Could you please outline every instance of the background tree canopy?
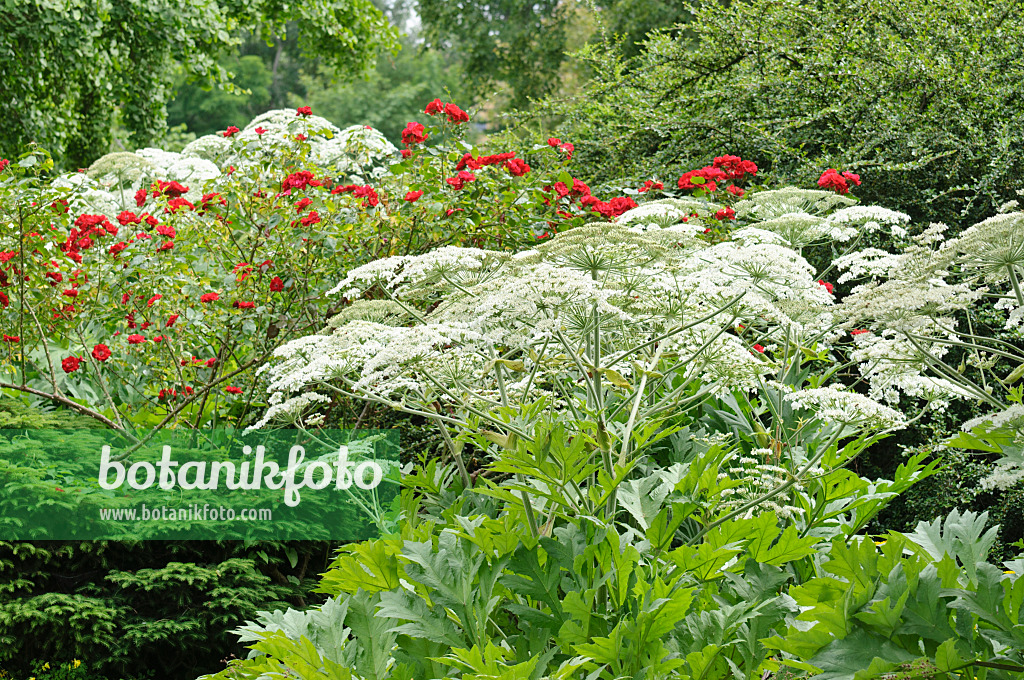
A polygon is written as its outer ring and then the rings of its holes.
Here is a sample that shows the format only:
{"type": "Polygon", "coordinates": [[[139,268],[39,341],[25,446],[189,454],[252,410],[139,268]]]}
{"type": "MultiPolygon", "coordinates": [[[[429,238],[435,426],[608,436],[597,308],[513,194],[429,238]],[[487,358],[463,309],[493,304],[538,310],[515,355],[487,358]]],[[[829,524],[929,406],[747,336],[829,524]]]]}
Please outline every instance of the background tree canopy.
{"type": "Polygon", "coordinates": [[[1019,47],[1024,21],[1021,1],[910,0],[906,2],[754,0],[723,5],[714,0],[693,3],[693,20],[684,28],[656,34],[635,59],[625,58],[615,46],[591,46],[579,54],[598,74],[576,97],[550,100],[530,115],[564,117],[560,135],[574,140],[581,166],[590,169],[590,180],[668,175],[704,164],[726,151],[754,160],[779,183],[809,184],[828,166],[862,173],[861,199],[904,210],[920,220],[975,222],[1012,197],[1024,178],[1024,131],[1017,116],[1024,100],[1024,54],[1019,47]]]}
{"type": "Polygon", "coordinates": [[[299,50],[317,55],[341,73],[359,73],[374,62],[380,50],[396,48],[397,31],[369,0],[313,0],[296,4],[267,0],[99,0],[0,0],[0,80],[4,91],[0,111],[7,128],[0,140],[0,156],[17,156],[30,141],[42,145],[67,166],[85,165],[107,152],[118,115],[137,146],[143,146],[161,132],[165,124],[165,106],[180,69],[206,82],[224,82],[227,74],[216,58],[241,41],[236,34],[260,31],[267,37],[282,34],[288,20],[297,21],[299,50]]]}

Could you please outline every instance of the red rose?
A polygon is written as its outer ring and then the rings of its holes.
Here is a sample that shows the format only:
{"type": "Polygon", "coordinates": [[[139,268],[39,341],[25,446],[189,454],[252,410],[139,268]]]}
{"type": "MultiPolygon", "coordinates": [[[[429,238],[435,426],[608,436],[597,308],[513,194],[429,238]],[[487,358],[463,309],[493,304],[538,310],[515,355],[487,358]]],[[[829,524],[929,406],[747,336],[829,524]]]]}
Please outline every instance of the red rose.
{"type": "Polygon", "coordinates": [[[644,193],[650,190],[659,190],[663,189],[663,183],[651,180],[647,180],[638,190],[638,193],[644,193]]]}
{"type": "Polygon", "coordinates": [[[4,334],[3,337],[3,342],[16,343],[20,342],[20,336],[12,336],[4,334]]]}
{"type": "Polygon", "coordinates": [[[6,294],[0,291],[0,306],[5,308],[9,307],[9,299],[6,294]]]}
{"type": "Polygon", "coordinates": [[[424,195],[424,191],[410,191],[405,195],[404,200],[411,203],[416,201],[424,195]]]}
{"type": "Polygon", "coordinates": [[[727,187],[727,191],[738,198],[742,198],[745,194],[745,190],[742,188],[732,184],[727,187]]]}
{"type": "Polygon", "coordinates": [[[375,190],[370,185],[365,185],[356,188],[353,192],[353,196],[359,198],[364,198],[363,207],[376,207],[379,203],[379,197],[375,190]]]}
{"type": "Polygon", "coordinates": [[[858,186],[861,184],[860,175],[850,172],[844,172],[842,173],[842,177],[850,182],[856,186],[858,186]]]}
{"type": "Polygon", "coordinates": [[[10,163],[11,162],[7,159],[0,159],[0,172],[4,171],[7,168],[10,163]]]}
{"type": "Polygon", "coordinates": [[[147,301],[147,305],[148,307],[152,307],[158,300],[162,299],[162,295],[158,294],[156,294],[147,301]]]}
{"type": "Polygon", "coordinates": [[[428,136],[423,125],[417,122],[409,122],[401,134],[402,143],[408,145],[420,144],[426,141],[428,136]]]}
{"type": "Polygon", "coordinates": [[[225,386],[225,391],[231,394],[240,395],[243,393],[243,389],[233,386],[225,386]]]}
{"type": "Polygon", "coordinates": [[[827,169],[820,177],[817,183],[820,188],[827,189],[832,189],[841,194],[846,194],[849,190],[849,186],[846,179],[835,169],[827,169]]]}
{"type": "Polygon", "coordinates": [[[206,367],[211,368],[214,366],[217,360],[216,358],[210,358],[204,362],[206,367]]]}
{"type": "Polygon", "coordinates": [[[824,286],[830,295],[833,291],[834,287],[832,283],[826,282],[822,280],[818,280],[818,284],[824,286]]]}
{"type": "Polygon", "coordinates": [[[139,334],[130,334],[127,339],[130,345],[135,345],[144,343],[146,340],[144,336],[139,334]]]}
{"type": "Polygon", "coordinates": [[[294,206],[296,213],[300,213],[307,207],[312,204],[313,200],[308,198],[304,198],[299,201],[294,206]]]}
{"type": "Polygon", "coordinates": [[[550,138],[547,140],[547,144],[552,147],[556,148],[561,145],[562,141],[558,138],[550,138]]]}
{"type": "Polygon", "coordinates": [[[227,138],[231,137],[240,131],[238,127],[234,126],[229,126],[223,134],[223,137],[227,138]]]}
{"type": "Polygon", "coordinates": [[[219,300],[219,293],[215,292],[210,292],[212,293],[207,293],[200,296],[200,303],[207,303],[219,300]]]}
{"type": "Polygon", "coordinates": [[[169,316],[167,321],[165,324],[165,328],[169,328],[174,326],[179,317],[177,313],[169,316]]]}
{"type": "Polygon", "coordinates": [[[467,113],[453,103],[448,103],[444,105],[444,111],[449,121],[450,122],[456,124],[464,123],[469,121],[469,117],[467,113]]]}
{"type": "Polygon", "coordinates": [[[279,277],[275,276],[272,280],[270,284],[270,291],[274,292],[278,292],[283,291],[284,285],[283,280],[279,277]]]}
{"type": "Polygon", "coordinates": [[[174,246],[174,241],[167,241],[162,244],[157,250],[162,251],[172,250],[174,246]]]}
{"type": "Polygon", "coordinates": [[[715,216],[718,220],[722,221],[727,220],[731,220],[735,219],[735,211],[730,207],[726,207],[716,212],[715,216]]]}
{"type": "Polygon", "coordinates": [[[233,307],[241,309],[251,309],[255,308],[255,303],[250,301],[236,301],[233,303],[233,307]]]}
{"type": "Polygon", "coordinates": [[[512,176],[520,177],[530,172],[531,168],[523,159],[513,158],[507,161],[506,160],[504,167],[512,176]]]}
{"type": "Polygon", "coordinates": [[[308,215],[300,220],[300,222],[304,227],[308,227],[321,221],[319,214],[315,211],[311,211],[308,215]]]}
{"type": "Polygon", "coordinates": [[[407,159],[411,157],[412,155],[412,151],[408,149],[402,149],[401,151],[401,155],[403,159],[407,159]]]}
{"type": "Polygon", "coordinates": [[[300,171],[286,176],[282,182],[282,192],[286,195],[290,194],[291,189],[303,189],[314,182],[315,176],[311,171],[300,171]]]}
{"type": "Polygon", "coordinates": [[[167,182],[159,180],[153,185],[152,195],[156,197],[162,194],[170,198],[177,198],[189,191],[188,187],[182,185],[176,181],[167,182]]]}
{"type": "Polygon", "coordinates": [[[440,101],[441,100],[435,98],[434,100],[427,104],[425,109],[425,113],[432,116],[437,114],[443,112],[445,108],[445,104],[440,101]]]}
{"type": "Polygon", "coordinates": [[[307,106],[302,107],[298,107],[296,112],[296,116],[308,117],[308,116],[312,115],[311,107],[307,106]]]}
{"type": "Polygon", "coordinates": [[[67,357],[62,360],[61,365],[64,372],[69,374],[79,369],[80,365],[83,360],[80,357],[73,356],[67,357]]]}
{"type": "Polygon", "coordinates": [[[109,348],[104,344],[97,344],[92,351],[92,355],[98,362],[105,362],[111,355],[109,348]]]}
{"type": "Polygon", "coordinates": [[[145,189],[140,188],[135,194],[135,199],[137,206],[141,208],[145,203],[148,195],[145,189]]]}
{"type": "Polygon", "coordinates": [[[762,345],[758,344],[753,344],[753,349],[759,353],[764,353],[765,349],[762,345]]]}
{"type": "Polygon", "coordinates": [[[267,130],[261,127],[257,127],[254,131],[258,136],[262,136],[263,134],[267,132],[267,130]]]}
{"type": "Polygon", "coordinates": [[[295,140],[299,142],[303,142],[307,140],[309,138],[304,134],[300,133],[295,136],[295,140]]]}
{"type": "Polygon", "coordinates": [[[690,171],[681,176],[677,183],[680,190],[689,190],[704,189],[710,192],[717,191],[717,182],[728,178],[724,170],[710,166],[690,171]]]}
{"type": "Polygon", "coordinates": [[[195,210],[195,206],[191,202],[184,198],[178,197],[179,198],[174,198],[169,201],[167,207],[165,208],[165,212],[176,212],[182,208],[186,208],[189,210],[195,210]]]}
{"type": "Polygon", "coordinates": [[[80,292],[75,289],[69,289],[62,292],[62,295],[72,298],[77,297],[80,292]]]}

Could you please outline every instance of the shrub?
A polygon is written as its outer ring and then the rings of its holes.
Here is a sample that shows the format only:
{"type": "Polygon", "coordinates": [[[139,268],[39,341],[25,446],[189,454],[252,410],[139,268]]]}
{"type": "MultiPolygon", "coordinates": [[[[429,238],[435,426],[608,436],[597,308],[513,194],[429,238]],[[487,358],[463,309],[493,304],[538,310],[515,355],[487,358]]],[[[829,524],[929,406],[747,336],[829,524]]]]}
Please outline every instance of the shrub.
{"type": "Polygon", "coordinates": [[[652,35],[640,57],[623,61],[613,47],[590,47],[578,55],[595,69],[595,77],[576,98],[550,100],[531,115],[563,117],[561,132],[578,140],[585,181],[642,180],[665,168],[681,171],[727,148],[762,165],[776,184],[810,185],[823,167],[842,167],[864,176],[863,199],[909,213],[918,221],[953,221],[966,226],[989,215],[1024,183],[1021,128],[1012,122],[1020,115],[1024,91],[1015,66],[1024,29],[1020,13],[995,0],[934,3],[923,0],[890,4],[859,0],[844,3],[761,0],[724,4],[708,0],[692,3],[693,20],[670,33],[652,35]]]}

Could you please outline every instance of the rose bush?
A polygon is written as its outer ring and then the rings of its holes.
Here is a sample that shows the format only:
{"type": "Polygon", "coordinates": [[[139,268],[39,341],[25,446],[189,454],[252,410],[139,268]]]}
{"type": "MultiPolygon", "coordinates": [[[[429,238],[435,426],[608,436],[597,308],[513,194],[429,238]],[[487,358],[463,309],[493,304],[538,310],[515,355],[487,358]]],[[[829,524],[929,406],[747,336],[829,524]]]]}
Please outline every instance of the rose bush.
{"type": "Polygon", "coordinates": [[[102,157],[83,173],[50,177],[46,153],[32,150],[0,172],[0,328],[0,382],[3,388],[59,403],[122,430],[182,423],[198,426],[240,422],[258,400],[254,372],[283,341],[320,329],[340,301],[324,296],[342,271],[385,255],[414,254],[445,243],[512,250],[565,226],[593,218],[573,200],[589,197],[589,190],[559,193],[573,179],[565,170],[566,150],[539,146],[523,159],[510,152],[486,155],[461,140],[468,114],[453,103],[440,103],[435,127],[414,126],[401,155],[376,131],[359,126],[340,131],[307,108],[266,113],[245,126],[195,140],[180,154],[148,149],[102,157]],[[446,147],[425,144],[430,136],[453,140],[446,147]]]}

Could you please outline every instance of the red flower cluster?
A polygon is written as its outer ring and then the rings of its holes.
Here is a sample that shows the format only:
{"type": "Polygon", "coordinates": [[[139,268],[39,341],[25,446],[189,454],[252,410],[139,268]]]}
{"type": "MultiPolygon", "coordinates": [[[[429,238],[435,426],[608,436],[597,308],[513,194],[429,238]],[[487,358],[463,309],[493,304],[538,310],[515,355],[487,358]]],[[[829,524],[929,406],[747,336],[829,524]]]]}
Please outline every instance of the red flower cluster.
{"type": "Polygon", "coordinates": [[[420,144],[426,141],[428,136],[423,125],[417,122],[409,122],[401,134],[402,141],[406,146],[411,145],[420,144]]]}
{"type": "Polygon", "coordinates": [[[405,195],[404,200],[411,203],[416,201],[424,195],[424,191],[410,191],[405,195]]]}
{"type": "Polygon", "coordinates": [[[650,190],[659,190],[663,189],[663,183],[651,180],[647,180],[638,190],[638,193],[644,193],[650,190]]]}
{"type": "Polygon", "coordinates": [[[321,219],[318,213],[315,210],[310,212],[307,216],[302,218],[299,220],[300,224],[304,227],[308,227],[321,222],[321,219]]]}
{"type": "Polygon", "coordinates": [[[296,116],[307,117],[313,114],[310,106],[306,106],[297,108],[296,112],[296,116]]]}
{"type": "Polygon", "coordinates": [[[464,186],[466,182],[471,182],[476,180],[476,176],[470,171],[462,170],[454,177],[447,178],[446,182],[456,190],[461,190],[464,186]]]}
{"type": "Polygon", "coordinates": [[[436,98],[425,107],[425,114],[433,116],[442,113],[444,113],[449,121],[454,124],[464,123],[469,121],[469,117],[467,113],[453,103],[444,103],[439,99],[436,98]]]}
{"type": "Polygon", "coordinates": [[[7,159],[0,159],[0,172],[4,171],[8,166],[11,162],[7,159]]]}
{"type": "Polygon", "coordinates": [[[207,293],[200,296],[200,303],[207,303],[219,300],[219,293],[215,292],[210,292],[212,293],[207,293]]]}
{"type": "Polygon", "coordinates": [[[832,283],[826,282],[822,280],[818,280],[818,284],[824,287],[829,294],[833,294],[834,287],[832,283]]]}
{"type": "Polygon", "coordinates": [[[251,309],[255,308],[255,303],[251,301],[237,301],[237,300],[233,303],[233,307],[239,309],[251,309]]]}
{"type": "Polygon", "coordinates": [[[71,259],[77,263],[83,262],[80,251],[89,250],[94,244],[93,237],[116,235],[118,230],[104,215],[83,215],[76,219],[74,225],[64,243],[60,245],[60,249],[71,259]]]}
{"type": "Polygon", "coordinates": [[[574,150],[574,144],[567,142],[563,142],[557,138],[549,138],[546,143],[552,147],[563,151],[566,155],[566,160],[571,160],[574,150]]]}
{"type": "Polygon", "coordinates": [[[728,206],[720,210],[715,213],[715,218],[720,221],[733,220],[735,219],[735,212],[732,208],[728,206]]]}
{"type": "Polygon", "coordinates": [[[164,212],[169,212],[173,213],[178,211],[180,209],[185,208],[189,211],[195,211],[195,206],[191,202],[184,198],[179,197],[169,200],[164,212]]]}
{"type": "Polygon", "coordinates": [[[486,166],[501,164],[511,160],[515,158],[515,153],[511,152],[504,152],[502,153],[474,158],[471,153],[465,153],[456,165],[456,170],[459,171],[466,169],[473,170],[479,170],[486,166]]]}
{"type": "Polygon", "coordinates": [[[308,171],[301,171],[286,176],[282,181],[282,188],[281,195],[290,195],[292,189],[304,189],[308,186],[321,186],[326,183],[325,181],[317,180],[312,172],[308,171]]]}
{"type": "Polygon", "coordinates": [[[228,138],[232,137],[232,136],[240,131],[238,127],[234,126],[229,126],[223,134],[223,137],[228,138]]]}
{"type": "Polygon", "coordinates": [[[354,197],[364,199],[362,203],[363,207],[374,207],[379,205],[380,199],[373,187],[366,185],[349,184],[351,185],[340,185],[331,190],[332,194],[348,193],[351,192],[354,197]]]}
{"type": "Polygon", "coordinates": [[[112,355],[106,344],[97,344],[92,351],[92,355],[98,362],[104,362],[112,355]]]}
{"type": "MultiPolygon", "coordinates": [[[[687,172],[680,177],[677,184],[680,190],[690,190],[703,189],[710,192],[717,191],[718,183],[727,180],[735,180],[742,179],[747,174],[756,175],[758,168],[753,162],[742,160],[739,156],[727,155],[715,158],[712,165],[687,172]]],[[[742,195],[744,190],[730,187],[729,191],[735,195],[742,195]],[[740,193],[736,193],[737,189],[740,193]]]]}
{"type": "Polygon", "coordinates": [[[531,167],[523,159],[515,158],[507,160],[503,167],[512,175],[518,177],[523,176],[531,171],[531,167]]]}
{"type": "Polygon", "coordinates": [[[580,201],[582,205],[589,207],[591,211],[597,212],[607,219],[611,219],[620,215],[629,210],[637,207],[637,204],[631,198],[625,197],[616,197],[607,202],[603,202],[591,195],[585,197],[580,201]]]}
{"type": "Polygon", "coordinates": [[[556,182],[553,187],[559,199],[567,197],[574,199],[590,195],[591,191],[588,185],[574,177],[571,189],[564,182],[556,182]]]}
{"type": "Polygon", "coordinates": [[[65,373],[69,374],[78,370],[83,361],[82,357],[73,356],[62,359],[61,366],[65,373]]]}
{"type": "Polygon", "coordinates": [[[281,292],[284,288],[284,284],[283,280],[279,277],[275,276],[272,280],[269,287],[270,291],[275,292],[281,292]]]}
{"type": "Polygon", "coordinates": [[[821,175],[817,183],[820,188],[827,189],[832,189],[841,194],[847,194],[851,184],[858,186],[861,184],[860,176],[851,172],[842,172],[841,174],[835,169],[830,168],[821,175]]]}
{"type": "Polygon", "coordinates": [[[713,161],[712,167],[722,169],[726,174],[726,178],[732,180],[742,179],[747,174],[756,175],[758,169],[755,163],[751,161],[744,161],[740,157],[732,155],[724,155],[726,156],[716,157],[713,161]]]}
{"type": "Polygon", "coordinates": [[[20,336],[11,336],[3,333],[3,342],[16,343],[20,342],[20,336]]]}
{"type": "Polygon", "coordinates": [[[144,343],[146,340],[144,336],[140,334],[130,334],[127,339],[129,345],[136,345],[144,343]]]}
{"type": "MultiPolygon", "coordinates": [[[[182,185],[176,181],[167,182],[159,180],[151,186],[151,193],[154,198],[163,195],[169,198],[177,198],[189,191],[189,188],[182,185]]],[[[139,197],[137,192],[136,197],[137,204],[140,208],[142,204],[138,202],[139,197]]]]}
{"type": "Polygon", "coordinates": [[[244,391],[242,389],[235,386],[228,386],[224,388],[226,392],[237,395],[241,395],[244,391]]]}

